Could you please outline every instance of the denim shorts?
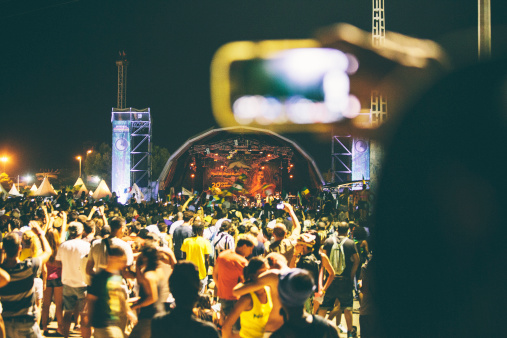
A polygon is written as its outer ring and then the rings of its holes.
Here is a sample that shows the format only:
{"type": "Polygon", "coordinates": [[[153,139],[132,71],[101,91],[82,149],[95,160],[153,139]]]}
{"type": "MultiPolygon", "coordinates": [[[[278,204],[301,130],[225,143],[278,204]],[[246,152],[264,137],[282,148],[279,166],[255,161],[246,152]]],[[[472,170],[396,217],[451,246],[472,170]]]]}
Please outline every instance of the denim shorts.
{"type": "Polygon", "coordinates": [[[85,306],[86,300],[87,287],[71,287],[63,284],[63,311],[71,311],[75,309],[76,305],[78,306],[78,310],[80,313],[83,312],[85,306]]]}
{"type": "Polygon", "coordinates": [[[51,280],[47,280],[47,282],[46,286],[49,287],[62,287],[63,285],[61,279],[62,278],[58,278],[51,280]]]}

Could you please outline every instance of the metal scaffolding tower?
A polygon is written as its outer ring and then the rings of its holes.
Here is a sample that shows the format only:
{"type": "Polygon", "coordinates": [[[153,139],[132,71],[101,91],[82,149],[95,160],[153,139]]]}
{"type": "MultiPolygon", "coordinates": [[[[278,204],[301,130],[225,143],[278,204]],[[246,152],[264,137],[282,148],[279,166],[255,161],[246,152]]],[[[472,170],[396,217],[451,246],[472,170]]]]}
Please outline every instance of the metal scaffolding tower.
{"type": "Polygon", "coordinates": [[[118,82],[117,105],[117,109],[126,109],[126,99],[127,77],[127,71],[128,63],[125,52],[119,52],[120,56],[120,60],[116,61],[116,64],[118,68],[118,82]]]}
{"type": "Polygon", "coordinates": [[[140,187],[147,187],[151,186],[151,181],[152,161],[151,156],[152,150],[151,137],[152,135],[150,111],[149,108],[132,114],[130,127],[131,135],[131,170],[130,168],[132,185],[134,182],[140,187]]]}
{"type": "MultiPolygon", "coordinates": [[[[377,48],[382,48],[385,43],[385,23],[384,0],[373,0],[372,30],[372,45],[377,48]]],[[[384,122],[387,118],[387,100],[385,96],[384,97],[380,91],[372,91],[371,97],[370,120],[371,126],[377,126],[384,122]]]]}
{"type": "Polygon", "coordinates": [[[352,153],[351,149],[352,143],[352,139],[350,135],[344,136],[333,135],[332,138],[332,152],[331,156],[332,162],[332,183],[340,183],[349,182],[351,179],[352,169],[351,171],[352,161],[352,153]]]}
{"type": "MultiPolygon", "coordinates": [[[[372,23],[372,45],[377,48],[382,48],[385,44],[385,35],[386,31],[384,5],[384,0],[373,0],[372,23]]],[[[369,177],[370,181],[369,186],[371,192],[376,193],[381,169],[381,165],[384,155],[384,150],[382,145],[378,141],[370,140],[369,145],[369,177]]],[[[378,90],[373,90],[371,94],[370,119],[370,126],[377,127],[388,119],[388,110],[387,99],[380,89],[378,90]]]]}

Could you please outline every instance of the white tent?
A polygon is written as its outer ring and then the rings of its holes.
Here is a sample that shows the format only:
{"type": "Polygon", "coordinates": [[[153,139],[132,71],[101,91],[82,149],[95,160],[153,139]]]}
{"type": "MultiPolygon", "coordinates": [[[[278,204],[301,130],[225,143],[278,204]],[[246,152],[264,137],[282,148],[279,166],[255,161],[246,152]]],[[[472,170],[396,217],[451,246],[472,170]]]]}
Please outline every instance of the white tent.
{"type": "Polygon", "coordinates": [[[88,194],[88,190],[85,185],[82,179],[79,177],[74,185],[74,188],[78,189],[74,194],[74,196],[79,197],[83,191],[86,194],[88,194]]]}
{"type": "Polygon", "coordinates": [[[35,183],[34,183],[30,189],[31,192],[36,192],[37,191],[37,187],[35,183]]]}
{"type": "Polygon", "coordinates": [[[43,180],[41,184],[37,190],[34,194],[34,196],[45,196],[43,197],[52,196],[56,196],[57,194],[53,188],[49,181],[49,179],[46,175],[43,180]]]}
{"type": "Polygon", "coordinates": [[[92,193],[92,198],[96,200],[104,198],[107,196],[111,197],[112,195],[105,181],[103,180],[102,179],[98,186],[95,190],[93,194],[92,193]]]}
{"type": "Polygon", "coordinates": [[[23,195],[19,193],[18,189],[16,187],[14,183],[8,194],[12,196],[23,196],[23,195]]]}

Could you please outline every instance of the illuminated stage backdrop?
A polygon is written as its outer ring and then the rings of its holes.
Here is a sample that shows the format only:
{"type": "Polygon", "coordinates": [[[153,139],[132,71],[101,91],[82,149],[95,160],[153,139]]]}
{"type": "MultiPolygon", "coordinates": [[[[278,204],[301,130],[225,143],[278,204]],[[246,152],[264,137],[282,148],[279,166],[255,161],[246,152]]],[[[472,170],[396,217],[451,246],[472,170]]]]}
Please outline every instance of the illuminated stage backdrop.
{"type": "Polygon", "coordinates": [[[363,179],[368,180],[370,179],[370,144],[368,139],[360,138],[353,138],[352,155],[352,181],[358,181],[363,179]]]}
{"type": "Polygon", "coordinates": [[[112,158],[112,191],[116,192],[119,197],[119,201],[123,203],[126,201],[127,192],[125,190],[130,187],[130,153],[131,149],[130,138],[129,121],[113,121],[112,158]]]}
{"type": "Polygon", "coordinates": [[[266,163],[261,165],[249,163],[251,161],[245,160],[240,161],[232,160],[230,162],[214,163],[206,168],[204,175],[204,187],[225,189],[229,189],[233,184],[239,180],[241,176],[246,177],[243,184],[244,195],[254,196],[258,193],[265,197],[266,192],[274,193],[276,191],[281,191],[281,181],[280,164],[270,163],[266,163]]]}

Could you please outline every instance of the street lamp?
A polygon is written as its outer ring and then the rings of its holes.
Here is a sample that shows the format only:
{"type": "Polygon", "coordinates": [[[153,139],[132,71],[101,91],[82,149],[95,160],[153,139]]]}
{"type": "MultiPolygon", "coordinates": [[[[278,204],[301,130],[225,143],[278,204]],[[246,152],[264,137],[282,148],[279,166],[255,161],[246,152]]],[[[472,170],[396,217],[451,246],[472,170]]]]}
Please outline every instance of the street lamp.
{"type": "Polygon", "coordinates": [[[79,160],[79,177],[81,177],[81,164],[82,158],[81,156],[77,156],[76,159],[79,160]]]}
{"type": "Polygon", "coordinates": [[[3,162],[3,171],[5,174],[6,170],[6,162],[8,162],[8,157],[4,156],[0,158],[0,161],[3,162]]]}
{"type": "Polygon", "coordinates": [[[89,149],[91,150],[87,150],[87,155],[91,154],[93,151],[94,150],[89,149]]]}

